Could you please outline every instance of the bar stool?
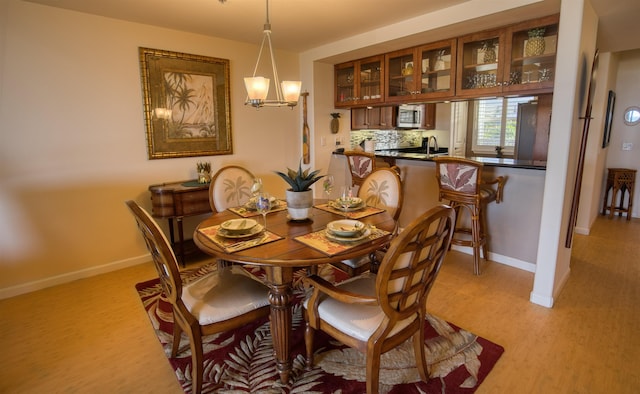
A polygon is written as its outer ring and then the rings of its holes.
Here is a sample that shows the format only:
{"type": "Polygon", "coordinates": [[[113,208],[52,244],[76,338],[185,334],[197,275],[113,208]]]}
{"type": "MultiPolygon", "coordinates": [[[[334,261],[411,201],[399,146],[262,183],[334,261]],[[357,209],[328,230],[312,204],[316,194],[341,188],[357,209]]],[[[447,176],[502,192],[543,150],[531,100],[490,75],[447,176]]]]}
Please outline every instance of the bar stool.
{"type": "Polygon", "coordinates": [[[437,157],[433,159],[436,164],[436,176],[439,186],[439,200],[448,200],[450,205],[456,210],[456,226],[451,243],[455,245],[471,247],[473,251],[474,267],[474,275],[480,275],[480,250],[486,262],[488,257],[486,223],[486,205],[493,201],[500,203],[502,199],[503,190],[506,178],[502,176],[490,181],[484,181],[482,177],[483,163],[467,159],[455,157],[437,157]],[[470,215],[470,228],[459,224],[463,207],[470,215]],[[497,184],[497,190],[490,186],[497,184]]]}
{"type": "Polygon", "coordinates": [[[624,211],[627,216],[627,220],[631,220],[635,182],[635,177],[637,170],[633,169],[619,168],[609,168],[606,184],[602,211],[602,215],[605,215],[607,210],[609,210],[609,218],[613,218],[616,211],[620,217],[624,211]],[[628,192],[628,201],[627,208],[624,207],[624,202],[625,192],[628,192]],[[616,196],[620,191],[619,206],[615,205],[616,196]],[[610,205],[607,204],[610,189],[612,191],[610,205]]]}
{"type": "Polygon", "coordinates": [[[373,172],[376,168],[375,156],[373,153],[361,151],[345,151],[344,154],[346,157],[352,179],[352,186],[361,186],[367,176],[373,172]]]}

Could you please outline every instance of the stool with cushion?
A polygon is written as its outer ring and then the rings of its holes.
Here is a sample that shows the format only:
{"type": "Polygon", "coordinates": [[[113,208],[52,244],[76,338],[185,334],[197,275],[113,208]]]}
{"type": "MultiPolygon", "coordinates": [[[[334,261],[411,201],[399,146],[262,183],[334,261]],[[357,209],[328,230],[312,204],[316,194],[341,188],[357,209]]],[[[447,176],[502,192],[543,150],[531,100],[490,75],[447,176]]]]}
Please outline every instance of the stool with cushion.
{"type": "Polygon", "coordinates": [[[304,302],[306,323],[305,338],[307,358],[307,368],[313,368],[313,342],[315,330],[321,330],[344,344],[365,353],[366,362],[366,393],[379,393],[380,356],[413,337],[413,345],[417,368],[423,381],[428,380],[429,372],[425,357],[424,331],[427,299],[449,247],[455,219],[455,211],[446,205],[433,208],[415,220],[392,241],[383,259],[377,276],[368,272],[334,286],[317,276],[311,276],[302,280],[313,289],[310,297],[304,302]]]}
{"type": "Polygon", "coordinates": [[[267,286],[249,276],[242,268],[234,266],[210,273],[187,285],[183,285],[175,256],[165,235],[148,213],[133,201],[125,202],[134,216],[145,241],[159,275],[164,296],[171,304],[174,323],[171,357],[178,355],[181,333],[185,332],[188,336],[192,359],[192,393],[201,393],[203,378],[203,352],[202,337],[217,333],[235,329],[269,315],[270,309],[267,286]]]}
{"type": "Polygon", "coordinates": [[[446,200],[456,211],[456,227],[451,244],[470,247],[473,249],[474,269],[474,274],[480,275],[480,250],[486,261],[488,256],[486,222],[486,210],[487,204],[493,201],[501,203],[504,185],[506,178],[500,176],[490,181],[484,181],[482,177],[483,164],[477,161],[456,157],[437,157],[433,159],[436,164],[436,175],[439,186],[439,201],[446,200]],[[459,226],[463,208],[470,214],[470,227],[459,226]],[[491,185],[497,185],[496,190],[491,185]]]}
{"type": "MultiPolygon", "coordinates": [[[[366,177],[358,191],[358,196],[369,206],[385,209],[393,218],[397,222],[400,216],[402,208],[404,195],[402,182],[399,175],[400,169],[397,166],[378,168],[366,177]]],[[[351,276],[354,276],[371,269],[375,272],[383,251],[369,255],[334,263],[333,265],[351,276]]]]}
{"type": "Polygon", "coordinates": [[[364,179],[376,169],[375,155],[372,153],[361,151],[345,151],[344,154],[346,158],[351,175],[352,181],[352,186],[356,186],[360,187],[364,181],[364,179]]]}

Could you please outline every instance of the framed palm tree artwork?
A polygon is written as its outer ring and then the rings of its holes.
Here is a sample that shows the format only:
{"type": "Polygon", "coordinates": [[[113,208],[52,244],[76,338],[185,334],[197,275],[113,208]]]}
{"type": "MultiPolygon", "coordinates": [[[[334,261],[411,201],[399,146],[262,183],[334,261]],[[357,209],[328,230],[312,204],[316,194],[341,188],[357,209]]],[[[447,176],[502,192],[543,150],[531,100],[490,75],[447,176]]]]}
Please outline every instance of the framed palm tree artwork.
{"type": "Polygon", "coordinates": [[[139,47],[139,53],[145,122],[149,159],[233,154],[230,112],[229,60],[190,54],[139,47]]]}

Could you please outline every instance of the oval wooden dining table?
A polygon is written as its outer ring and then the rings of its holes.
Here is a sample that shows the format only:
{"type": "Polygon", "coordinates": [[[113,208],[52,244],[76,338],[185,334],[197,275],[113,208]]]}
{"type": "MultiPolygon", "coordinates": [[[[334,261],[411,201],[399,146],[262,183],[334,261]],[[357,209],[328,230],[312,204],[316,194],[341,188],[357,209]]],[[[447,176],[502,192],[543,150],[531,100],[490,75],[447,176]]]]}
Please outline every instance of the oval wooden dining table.
{"type": "MultiPolygon", "coordinates": [[[[215,213],[200,223],[194,232],[193,240],[201,251],[217,258],[228,261],[261,266],[266,272],[269,291],[271,329],[276,359],[276,366],[282,383],[288,383],[291,370],[290,340],[292,329],[292,287],[294,270],[296,269],[330,263],[369,254],[379,249],[390,242],[396,223],[390,214],[384,211],[357,220],[390,233],[374,240],[368,240],[340,254],[328,255],[293,238],[325,229],[329,222],[345,217],[313,207],[310,219],[305,221],[289,221],[286,209],[267,214],[267,230],[283,238],[279,240],[230,253],[199,231],[222,223],[230,219],[236,219],[241,217],[229,210],[215,213]]],[[[256,215],[255,220],[262,224],[262,217],[256,215]]],[[[326,201],[314,200],[316,205],[326,201]]]]}

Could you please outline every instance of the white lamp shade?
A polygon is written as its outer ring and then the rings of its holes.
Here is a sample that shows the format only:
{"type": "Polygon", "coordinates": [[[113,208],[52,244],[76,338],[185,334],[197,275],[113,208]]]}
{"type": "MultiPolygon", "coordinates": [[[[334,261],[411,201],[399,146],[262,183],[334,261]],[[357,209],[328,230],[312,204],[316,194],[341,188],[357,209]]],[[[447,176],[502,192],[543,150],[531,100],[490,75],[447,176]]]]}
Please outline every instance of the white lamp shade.
{"type": "Polygon", "coordinates": [[[262,77],[245,77],[244,80],[246,89],[250,100],[265,100],[268,94],[270,79],[262,77]]]}
{"type": "Polygon", "coordinates": [[[301,89],[301,81],[283,81],[281,84],[283,96],[284,101],[289,102],[296,102],[298,101],[301,89]]]}

